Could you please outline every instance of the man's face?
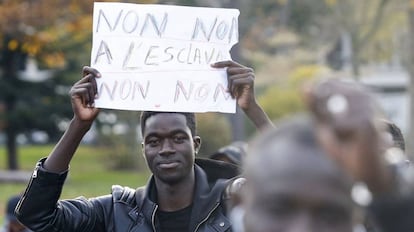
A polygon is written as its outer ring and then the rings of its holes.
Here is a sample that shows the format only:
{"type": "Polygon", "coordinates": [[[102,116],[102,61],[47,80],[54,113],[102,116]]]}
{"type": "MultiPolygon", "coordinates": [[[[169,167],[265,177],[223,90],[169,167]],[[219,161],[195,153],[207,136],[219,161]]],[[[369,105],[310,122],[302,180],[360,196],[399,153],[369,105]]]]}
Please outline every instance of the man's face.
{"type": "Polygon", "coordinates": [[[352,202],[346,187],[342,179],[332,174],[332,169],[324,167],[327,163],[322,164],[316,160],[308,159],[304,156],[295,158],[285,156],[277,160],[268,161],[270,164],[277,161],[278,165],[273,165],[274,169],[263,166],[259,178],[253,179],[253,183],[249,183],[249,178],[246,185],[246,193],[244,199],[245,216],[244,220],[247,232],[352,232],[352,202]]]}
{"type": "Polygon", "coordinates": [[[186,123],[186,119],[184,115],[176,113],[159,113],[148,118],[146,122],[143,138],[144,139],[143,143],[144,153],[148,166],[156,179],[165,183],[174,184],[187,178],[193,171],[195,151],[200,146],[200,140],[198,136],[193,136],[189,128],[186,123]]]}

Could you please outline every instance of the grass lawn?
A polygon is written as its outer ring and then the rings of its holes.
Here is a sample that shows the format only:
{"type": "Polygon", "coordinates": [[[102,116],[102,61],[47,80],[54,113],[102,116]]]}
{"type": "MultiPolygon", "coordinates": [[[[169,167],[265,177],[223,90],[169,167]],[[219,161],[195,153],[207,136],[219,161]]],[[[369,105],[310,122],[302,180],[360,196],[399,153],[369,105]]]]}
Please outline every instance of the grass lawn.
{"type": "MultiPolygon", "coordinates": [[[[112,184],[117,184],[134,188],[145,184],[149,175],[148,171],[139,172],[137,171],[114,171],[106,169],[104,159],[108,157],[104,153],[109,151],[100,148],[81,145],[71,163],[69,176],[63,189],[61,198],[73,198],[78,196],[93,197],[110,193],[112,184]]],[[[19,163],[22,170],[31,171],[39,159],[47,155],[53,149],[53,145],[46,145],[44,146],[26,146],[18,148],[19,158],[19,163]]],[[[26,184],[12,183],[0,183],[0,224],[4,219],[5,208],[8,197],[25,189],[26,184]]],[[[4,147],[0,147],[0,169],[5,169],[7,161],[4,147]]]]}

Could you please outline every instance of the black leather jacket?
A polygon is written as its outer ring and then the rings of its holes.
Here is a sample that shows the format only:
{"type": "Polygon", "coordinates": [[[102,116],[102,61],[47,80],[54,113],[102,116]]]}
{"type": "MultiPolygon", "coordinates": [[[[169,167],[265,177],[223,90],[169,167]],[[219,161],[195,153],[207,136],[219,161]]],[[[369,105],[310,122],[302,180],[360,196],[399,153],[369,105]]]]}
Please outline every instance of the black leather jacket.
{"type": "MultiPolygon", "coordinates": [[[[68,173],[56,174],[48,172],[42,168],[42,160],[37,165],[27,188],[16,209],[16,214],[19,220],[34,231],[43,232],[73,231],[86,232],[115,231],[119,232],[134,231],[144,232],[149,231],[159,231],[159,224],[155,216],[158,206],[153,200],[156,191],[153,177],[151,177],[147,185],[136,190],[131,189],[127,187],[113,186],[111,194],[90,199],[82,197],[70,200],[58,200],[60,196],[62,187],[68,173]]],[[[231,181],[231,178],[238,174],[238,170],[233,166],[228,166],[227,164],[197,159],[195,167],[196,184],[191,217],[189,231],[213,231],[217,232],[231,231],[231,225],[226,215],[225,190],[231,181]],[[207,176],[206,172],[213,173],[207,176]]]]}

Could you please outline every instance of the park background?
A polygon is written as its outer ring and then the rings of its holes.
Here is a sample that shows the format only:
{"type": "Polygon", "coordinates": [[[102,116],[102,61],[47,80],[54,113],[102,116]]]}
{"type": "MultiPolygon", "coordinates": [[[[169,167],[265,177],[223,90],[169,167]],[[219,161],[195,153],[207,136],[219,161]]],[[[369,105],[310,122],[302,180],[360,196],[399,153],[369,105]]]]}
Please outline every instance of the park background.
{"type": "MultiPolygon", "coordinates": [[[[172,4],[192,6],[236,8],[240,9],[239,26],[239,42],[232,50],[233,59],[255,69],[256,77],[255,89],[258,101],[274,121],[305,110],[301,100],[300,90],[304,82],[321,78],[332,77],[351,78],[364,83],[374,90],[385,114],[401,128],[406,138],[411,138],[414,131],[412,99],[414,92],[412,79],[414,71],[413,57],[414,45],[409,43],[414,40],[414,0],[234,0],[187,0],[165,1],[148,0],[144,1],[117,1],[133,3],[172,4]]],[[[81,67],[90,63],[93,0],[5,0],[0,2],[0,95],[0,223],[4,220],[5,205],[8,197],[23,191],[36,161],[49,153],[67,126],[72,114],[68,92],[72,84],[81,77],[81,67]]],[[[103,110],[90,133],[86,136],[71,165],[70,173],[61,198],[70,198],[80,196],[91,197],[109,193],[112,183],[134,187],[144,185],[149,174],[141,153],[138,112],[103,110]]],[[[203,137],[202,156],[211,154],[220,147],[233,141],[248,140],[256,133],[253,126],[239,110],[236,114],[198,113],[198,133],[203,137]]],[[[413,154],[414,144],[407,139],[407,154],[413,154]]]]}

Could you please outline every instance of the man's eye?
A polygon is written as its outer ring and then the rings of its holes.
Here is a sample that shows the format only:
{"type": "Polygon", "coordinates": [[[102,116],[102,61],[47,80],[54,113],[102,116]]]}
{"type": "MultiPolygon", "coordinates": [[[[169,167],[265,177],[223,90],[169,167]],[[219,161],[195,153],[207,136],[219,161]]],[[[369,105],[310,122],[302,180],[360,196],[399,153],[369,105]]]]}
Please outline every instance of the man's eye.
{"type": "Polygon", "coordinates": [[[147,141],[147,144],[151,146],[157,146],[159,144],[159,140],[157,139],[151,139],[147,141]]]}
{"type": "Polygon", "coordinates": [[[185,141],[186,137],[182,136],[175,136],[174,138],[174,142],[177,143],[183,143],[185,141]]]}

